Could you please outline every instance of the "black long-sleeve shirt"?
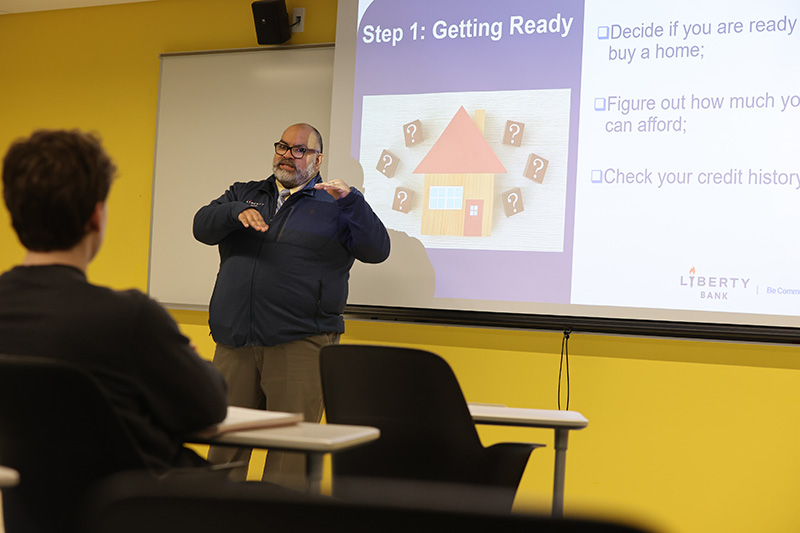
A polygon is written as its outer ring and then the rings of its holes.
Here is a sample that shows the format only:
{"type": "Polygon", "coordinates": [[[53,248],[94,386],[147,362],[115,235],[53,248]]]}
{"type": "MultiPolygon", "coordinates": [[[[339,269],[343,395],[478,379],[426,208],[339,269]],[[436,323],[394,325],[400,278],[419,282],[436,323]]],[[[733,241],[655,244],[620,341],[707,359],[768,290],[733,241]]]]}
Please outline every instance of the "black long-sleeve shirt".
{"type": "MultiPolygon", "coordinates": [[[[187,435],[223,420],[227,410],[227,388],[223,378],[210,363],[200,359],[167,311],[139,290],[117,291],[89,284],[84,273],[73,267],[62,265],[16,267],[0,276],[0,353],[46,357],[70,362],[87,371],[100,382],[115,409],[136,441],[148,465],[155,469],[190,465],[195,459],[182,445],[187,435]]],[[[20,395],[33,394],[37,391],[22,391],[20,395]]]]}

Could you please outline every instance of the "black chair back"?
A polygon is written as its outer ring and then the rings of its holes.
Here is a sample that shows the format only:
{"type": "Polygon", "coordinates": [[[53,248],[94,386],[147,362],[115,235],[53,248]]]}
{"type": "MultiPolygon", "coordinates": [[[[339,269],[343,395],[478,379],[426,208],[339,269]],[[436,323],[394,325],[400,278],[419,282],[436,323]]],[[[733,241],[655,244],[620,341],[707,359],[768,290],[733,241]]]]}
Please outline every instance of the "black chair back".
{"type": "Polygon", "coordinates": [[[265,483],[229,483],[224,485],[200,479],[172,478],[157,480],[135,473],[124,473],[109,478],[101,483],[87,519],[86,533],[213,533],[221,532],[260,533],[271,531],[287,532],[398,533],[439,533],[449,531],[489,531],[497,533],[528,533],[532,531],[558,533],[645,533],[642,529],[602,521],[575,519],[555,519],[547,516],[417,508],[394,505],[369,505],[340,502],[332,498],[308,496],[265,483]]]}
{"type": "Polygon", "coordinates": [[[3,511],[7,533],[30,532],[62,532],[75,530],[75,515],[88,488],[111,473],[134,469],[145,469],[145,464],[128,433],[97,382],[84,371],[63,362],[38,357],[0,355],[0,464],[15,468],[20,474],[19,486],[3,490],[3,511]]]}
{"type": "MultiPolygon", "coordinates": [[[[441,357],[426,351],[388,346],[335,345],[322,347],[320,364],[327,420],[332,423],[378,426],[382,434],[379,439],[362,447],[333,454],[333,495],[350,498],[355,490],[349,480],[356,478],[369,494],[388,480],[397,480],[396,488],[411,480],[464,487],[491,489],[495,508],[510,510],[517,488],[531,452],[538,444],[506,443],[486,448],[482,445],[459,384],[449,365],[441,357]]],[[[431,491],[433,495],[444,493],[446,489],[431,491]]],[[[412,488],[413,493],[422,494],[419,488],[412,488]]]]}

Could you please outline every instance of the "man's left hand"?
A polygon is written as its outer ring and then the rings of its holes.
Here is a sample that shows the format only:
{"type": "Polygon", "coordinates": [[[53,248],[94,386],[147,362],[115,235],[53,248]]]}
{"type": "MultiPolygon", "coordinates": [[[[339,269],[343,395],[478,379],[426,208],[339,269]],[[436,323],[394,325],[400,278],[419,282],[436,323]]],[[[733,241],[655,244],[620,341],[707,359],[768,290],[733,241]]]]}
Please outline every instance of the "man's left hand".
{"type": "Polygon", "coordinates": [[[339,179],[336,179],[319,183],[315,185],[315,189],[324,190],[327,192],[337,200],[346,197],[350,191],[350,187],[346,183],[339,179]]]}

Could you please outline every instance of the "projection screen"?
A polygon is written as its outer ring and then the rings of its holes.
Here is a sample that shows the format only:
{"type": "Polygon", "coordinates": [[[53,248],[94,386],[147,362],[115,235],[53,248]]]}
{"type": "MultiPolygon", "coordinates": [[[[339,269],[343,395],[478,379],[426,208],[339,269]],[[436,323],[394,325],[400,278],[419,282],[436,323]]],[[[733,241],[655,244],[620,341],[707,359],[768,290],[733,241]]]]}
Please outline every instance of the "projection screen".
{"type": "Polygon", "coordinates": [[[642,2],[635,0],[339,0],[328,174],[358,186],[391,233],[393,253],[384,265],[355,265],[347,309],[351,314],[379,318],[788,342],[797,342],[800,310],[800,248],[795,242],[800,223],[800,4],[791,0],[642,2]]]}

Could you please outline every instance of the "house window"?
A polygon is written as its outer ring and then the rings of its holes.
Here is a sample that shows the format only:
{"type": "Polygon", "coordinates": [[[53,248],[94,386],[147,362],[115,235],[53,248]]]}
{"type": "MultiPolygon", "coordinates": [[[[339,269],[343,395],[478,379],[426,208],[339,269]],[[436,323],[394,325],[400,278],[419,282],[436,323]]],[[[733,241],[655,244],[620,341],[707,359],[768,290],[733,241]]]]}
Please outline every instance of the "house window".
{"type": "Polygon", "coordinates": [[[473,217],[478,216],[479,212],[478,211],[478,206],[476,205],[470,205],[469,208],[469,216],[473,217]]]}
{"type": "Polygon", "coordinates": [[[429,209],[439,209],[458,210],[462,209],[463,193],[463,187],[457,186],[430,186],[430,193],[429,209]]]}

